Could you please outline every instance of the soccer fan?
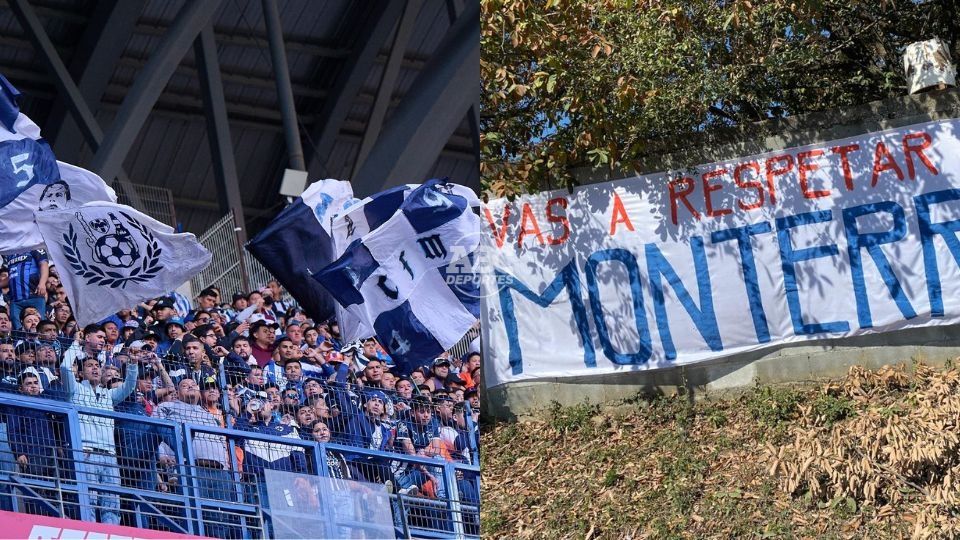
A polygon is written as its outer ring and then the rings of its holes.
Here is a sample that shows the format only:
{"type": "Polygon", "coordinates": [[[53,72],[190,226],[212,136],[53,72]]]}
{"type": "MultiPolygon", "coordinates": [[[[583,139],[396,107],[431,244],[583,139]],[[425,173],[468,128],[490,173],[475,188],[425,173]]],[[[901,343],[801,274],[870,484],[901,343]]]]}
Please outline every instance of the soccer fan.
{"type": "MultiPolygon", "coordinates": [[[[362,482],[366,481],[362,474],[351,464],[345,459],[342,453],[331,449],[327,449],[326,454],[327,468],[331,477],[339,479],[350,479],[362,482]]],[[[319,443],[326,443],[331,442],[331,430],[323,421],[318,421],[313,424],[311,433],[313,440],[319,443]]]]}
{"type": "Polygon", "coordinates": [[[323,397],[324,393],[323,385],[320,379],[313,377],[309,377],[304,380],[302,388],[303,400],[305,402],[316,397],[323,397]]]}
{"type": "MultiPolygon", "coordinates": [[[[195,431],[193,439],[194,464],[193,471],[196,477],[200,498],[227,501],[234,500],[234,489],[230,472],[231,466],[224,437],[195,431]]],[[[201,395],[198,383],[192,378],[184,377],[177,384],[177,400],[162,403],[155,408],[153,415],[158,418],[170,420],[181,424],[220,427],[218,419],[201,405],[201,395]]],[[[232,529],[224,524],[230,521],[224,512],[204,511],[204,519],[207,524],[205,530],[207,535],[217,538],[230,538],[233,533],[232,529]]]]}
{"type": "Polygon", "coordinates": [[[285,329],[285,334],[298,348],[302,348],[305,343],[302,329],[301,322],[295,320],[286,324],[285,329]]]}
{"type": "Polygon", "coordinates": [[[444,388],[447,378],[450,373],[450,362],[445,358],[440,357],[435,359],[431,366],[430,378],[426,380],[424,384],[428,385],[433,391],[436,391],[444,388]]]}
{"type": "Polygon", "coordinates": [[[203,313],[216,307],[219,296],[215,290],[209,287],[200,292],[197,298],[197,308],[190,311],[185,320],[197,322],[196,318],[199,313],[203,313]]]}
{"type": "Polygon", "coordinates": [[[99,325],[95,324],[89,324],[83,330],[83,339],[82,344],[76,341],[64,352],[63,361],[72,365],[87,358],[93,358],[97,360],[99,365],[103,365],[106,361],[106,355],[104,351],[105,337],[105,333],[99,325]]]}
{"type": "Polygon", "coordinates": [[[157,348],[157,353],[162,356],[165,355],[171,355],[175,356],[183,354],[182,341],[186,333],[186,329],[185,324],[181,318],[177,317],[171,317],[162,323],[163,336],[166,335],[166,340],[161,342],[157,348]]]}
{"type": "MultiPolygon", "coordinates": [[[[396,444],[407,454],[431,458],[441,455],[440,427],[433,415],[433,405],[429,399],[424,396],[417,396],[411,400],[412,411],[411,420],[397,424],[396,444]]],[[[438,495],[443,492],[442,487],[436,480],[437,469],[424,467],[418,464],[406,464],[397,474],[398,482],[401,488],[401,493],[409,493],[416,496],[427,482],[432,482],[438,495]]]]}
{"type": "Polygon", "coordinates": [[[311,405],[307,403],[305,403],[296,407],[296,424],[301,438],[309,439],[312,432],[313,424],[318,420],[311,405]]]}
{"type": "Polygon", "coordinates": [[[262,368],[256,366],[252,366],[242,384],[238,385],[235,390],[237,395],[241,402],[241,406],[245,406],[246,402],[258,396],[260,392],[265,392],[264,386],[266,382],[264,377],[262,368]]]}
{"type": "MultiPolygon", "coordinates": [[[[63,464],[58,462],[63,456],[62,450],[64,442],[57,434],[63,431],[56,424],[63,423],[50,413],[37,409],[21,408],[7,414],[7,429],[12,454],[15,458],[20,474],[46,480],[55,480],[58,476],[58,471],[64,470],[63,464]]],[[[41,396],[42,388],[36,374],[24,372],[18,378],[20,394],[35,397],[41,396]]],[[[25,503],[26,512],[31,514],[54,515],[46,511],[46,505],[41,504],[35,498],[27,496],[25,503]]]]}
{"type": "Polygon", "coordinates": [[[5,311],[0,312],[0,338],[7,338],[11,337],[13,328],[11,320],[9,314],[5,311]]]}
{"type": "Polygon", "coordinates": [[[385,365],[393,365],[392,359],[385,352],[374,337],[369,337],[362,341],[362,354],[357,355],[357,360],[361,368],[365,367],[366,362],[372,359],[379,359],[385,365]]]}
{"type": "MultiPolygon", "coordinates": [[[[61,365],[61,376],[68,401],[78,406],[113,411],[115,405],[123,401],[135,388],[138,371],[137,364],[132,362],[126,364],[126,376],[122,385],[113,389],[104,388],[100,383],[100,359],[87,348],[92,343],[86,340],[83,356],[66,355],[61,365]],[[81,370],[79,383],[74,374],[75,362],[81,370]]],[[[114,421],[110,418],[98,417],[87,414],[80,414],[80,432],[84,459],[87,471],[87,480],[92,485],[119,485],[120,481],[114,438],[114,421]]],[[[114,494],[104,492],[93,495],[94,506],[99,510],[99,522],[109,524],[119,524],[119,497],[114,494]]],[[[95,341],[96,347],[102,347],[104,333],[97,325],[91,325],[89,333],[85,332],[85,339],[91,336],[98,336],[95,341]]]]}
{"type": "MultiPolygon", "coordinates": [[[[348,396],[345,388],[347,365],[340,365],[337,374],[337,385],[331,391],[337,404],[346,429],[346,435],[349,445],[383,451],[387,451],[392,445],[392,432],[389,425],[382,421],[388,397],[380,390],[372,390],[364,393],[362,409],[348,396]]],[[[381,458],[360,459],[362,466],[358,464],[366,477],[372,481],[382,483],[391,478],[389,469],[381,458]]]]}
{"type": "Polygon", "coordinates": [[[481,362],[481,357],[480,353],[475,352],[471,352],[466,354],[459,372],[459,376],[464,382],[465,387],[475,387],[479,385],[472,378],[471,372],[475,369],[479,369],[481,362]]]}
{"type": "Polygon", "coordinates": [[[369,388],[383,389],[382,382],[384,371],[384,363],[378,358],[371,358],[367,361],[363,370],[361,379],[364,387],[369,388]]]}
{"type": "Polygon", "coordinates": [[[248,307],[248,303],[246,295],[239,293],[234,293],[232,299],[231,307],[226,313],[230,321],[232,321],[236,319],[238,313],[242,312],[248,307]]]}
{"type": "Polygon", "coordinates": [[[122,346],[122,342],[120,342],[120,333],[118,324],[113,320],[107,320],[101,326],[104,332],[105,336],[104,350],[107,352],[108,357],[119,350],[122,346]]]}
{"type": "Polygon", "coordinates": [[[283,300],[283,289],[280,283],[276,280],[270,280],[267,285],[267,291],[273,299],[273,308],[276,313],[285,313],[290,309],[294,307],[292,304],[283,300]]]}
{"type": "Polygon", "coordinates": [[[19,385],[18,378],[19,372],[15,344],[11,338],[0,338],[0,390],[11,393],[19,391],[19,385]]]}
{"type": "Polygon", "coordinates": [[[54,304],[54,312],[53,321],[57,326],[59,335],[66,337],[70,337],[68,333],[65,330],[66,325],[72,320],[72,310],[70,306],[67,302],[64,301],[54,304]]]}
{"type": "MultiPolygon", "coordinates": [[[[248,439],[243,441],[244,453],[244,473],[252,476],[259,489],[259,504],[267,503],[264,469],[298,472],[307,472],[306,459],[302,448],[294,446],[248,439]]],[[[278,423],[273,420],[275,412],[273,402],[262,403],[256,400],[248,403],[244,414],[239,418],[234,428],[239,430],[298,440],[300,439],[297,429],[290,424],[278,423]]]]}
{"type": "Polygon", "coordinates": [[[251,338],[250,344],[251,350],[251,354],[257,361],[258,366],[263,367],[267,365],[273,358],[273,354],[275,347],[274,343],[276,336],[275,332],[278,327],[277,323],[261,318],[253,317],[257,319],[250,323],[249,333],[251,338]]]}
{"type": "Polygon", "coordinates": [[[49,276],[49,265],[45,250],[39,249],[6,256],[6,265],[8,272],[6,280],[0,281],[0,287],[9,287],[8,301],[10,306],[10,315],[16,330],[20,330],[21,313],[24,308],[33,307],[41,314],[46,314],[47,280],[49,276]]]}

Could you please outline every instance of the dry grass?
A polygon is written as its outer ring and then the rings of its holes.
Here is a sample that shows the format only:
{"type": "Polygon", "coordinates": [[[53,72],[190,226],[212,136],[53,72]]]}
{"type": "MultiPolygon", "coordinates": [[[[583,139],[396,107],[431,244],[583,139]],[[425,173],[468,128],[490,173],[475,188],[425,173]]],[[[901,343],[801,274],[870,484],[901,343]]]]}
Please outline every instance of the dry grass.
{"type": "Polygon", "coordinates": [[[758,388],[736,400],[690,402],[681,397],[638,400],[607,411],[588,405],[554,409],[538,421],[487,425],[483,437],[483,534],[488,537],[553,538],[960,538],[960,372],[953,368],[936,369],[920,364],[909,370],[903,366],[883,368],[875,372],[853,367],[845,379],[818,389],[758,388]]]}

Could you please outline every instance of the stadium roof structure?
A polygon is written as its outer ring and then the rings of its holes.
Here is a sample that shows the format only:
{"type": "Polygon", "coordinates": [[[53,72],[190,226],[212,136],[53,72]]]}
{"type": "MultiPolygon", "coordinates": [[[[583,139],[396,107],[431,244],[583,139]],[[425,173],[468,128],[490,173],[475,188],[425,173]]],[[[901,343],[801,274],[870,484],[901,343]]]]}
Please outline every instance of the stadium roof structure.
{"type": "Polygon", "coordinates": [[[0,70],[23,94],[20,109],[34,119],[60,158],[97,172],[116,187],[122,199],[150,212],[142,198],[151,189],[170,190],[177,221],[188,231],[199,234],[233,208],[241,209],[247,226],[255,232],[287,203],[278,191],[285,168],[307,170],[310,181],[325,178],[352,179],[357,196],[364,196],[394,185],[445,176],[478,189],[479,3],[468,0],[200,0],[0,0],[0,70]]]}

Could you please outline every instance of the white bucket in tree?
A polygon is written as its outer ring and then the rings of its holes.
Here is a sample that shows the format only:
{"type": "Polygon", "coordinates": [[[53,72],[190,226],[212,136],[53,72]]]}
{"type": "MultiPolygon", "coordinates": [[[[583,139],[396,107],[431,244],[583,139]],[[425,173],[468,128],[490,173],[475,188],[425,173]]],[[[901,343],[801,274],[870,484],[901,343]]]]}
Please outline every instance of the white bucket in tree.
{"type": "Polygon", "coordinates": [[[932,87],[941,89],[956,84],[956,70],[951,60],[950,53],[945,43],[937,38],[928,41],[916,42],[907,46],[903,56],[905,73],[910,95],[932,87]]]}

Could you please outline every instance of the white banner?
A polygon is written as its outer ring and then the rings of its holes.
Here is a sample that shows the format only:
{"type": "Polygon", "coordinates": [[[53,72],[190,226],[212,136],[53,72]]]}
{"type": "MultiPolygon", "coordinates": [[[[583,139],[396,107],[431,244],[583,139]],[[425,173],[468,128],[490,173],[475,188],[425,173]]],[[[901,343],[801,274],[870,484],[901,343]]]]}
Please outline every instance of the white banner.
{"type": "Polygon", "coordinates": [[[108,202],[94,202],[75,208],[37,212],[35,216],[51,260],[57,267],[59,275],[70,299],[77,321],[81,326],[96,322],[122,309],[127,309],[142,301],[166,294],[192,278],[209,264],[212,256],[191,233],[174,233],[173,229],[127,206],[108,202]]]}
{"type": "Polygon", "coordinates": [[[960,120],[945,120],[679,170],[554,192],[490,202],[483,210],[485,224],[483,324],[487,335],[485,375],[491,387],[513,381],[655,369],[696,362],[790,342],[866,334],[913,327],[960,323],[960,120]]]}

